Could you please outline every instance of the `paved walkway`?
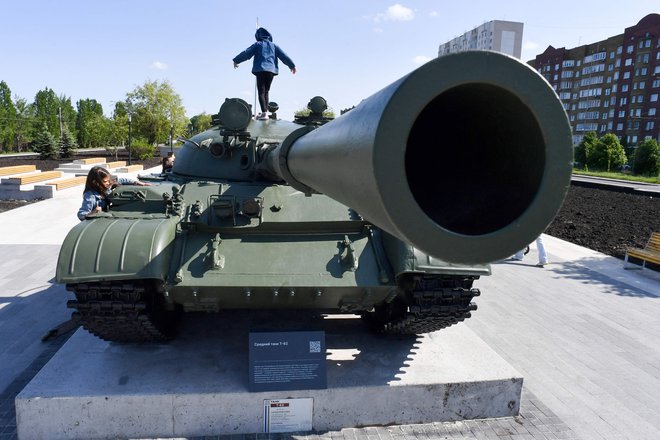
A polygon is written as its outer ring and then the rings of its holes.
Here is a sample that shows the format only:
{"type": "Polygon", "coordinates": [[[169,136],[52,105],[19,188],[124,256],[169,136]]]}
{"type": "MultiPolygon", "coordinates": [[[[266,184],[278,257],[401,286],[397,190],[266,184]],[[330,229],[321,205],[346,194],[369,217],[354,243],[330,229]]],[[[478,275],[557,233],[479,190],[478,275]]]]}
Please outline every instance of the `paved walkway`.
{"type": "MultiPolygon", "coordinates": [[[[483,293],[476,300],[480,308],[466,324],[525,377],[520,417],[502,419],[385,427],[347,428],[337,432],[275,435],[269,437],[308,439],[335,438],[372,440],[383,439],[573,439],[596,440],[607,439],[660,440],[660,274],[648,270],[625,271],[621,261],[551,237],[545,237],[552,264],[543,269],[534,267],[536,255],[535,246],[524,262],[501,262],[493,265],[493,276],[483,278],[475,284],[483,293]]],[[[67,338],[41,343],[41,336],[69,316],[65,301],[72,296],[52,280],[59,246],[65,234],[77,221],[75,214],[80,202],[80,189],[72,189],[69,195],[33,204],[0,214],[0,255],[4,256],[0,269],[0,435],[0,440],[16,438],[13,398],[67,338]]],[[[240,438],[268,438],[263,433],[240,438]]]]}

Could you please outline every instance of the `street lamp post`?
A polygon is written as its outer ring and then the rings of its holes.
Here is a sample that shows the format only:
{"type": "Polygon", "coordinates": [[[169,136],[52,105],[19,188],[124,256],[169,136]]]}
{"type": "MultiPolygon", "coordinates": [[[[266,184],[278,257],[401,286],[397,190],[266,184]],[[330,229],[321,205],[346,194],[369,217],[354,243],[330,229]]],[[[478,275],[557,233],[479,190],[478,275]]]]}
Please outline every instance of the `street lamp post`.
{"type": "Polygon", "coordinates": [[[128,121],[129,125],[128,130],[128,148],[129,152],[128,161],[128,165],[130,166],[132,162],[131,163],[132,153],[131,147],[132,137],[131,139],[132,131],[132,120],[131,113],[128,113],[128,121]]]}

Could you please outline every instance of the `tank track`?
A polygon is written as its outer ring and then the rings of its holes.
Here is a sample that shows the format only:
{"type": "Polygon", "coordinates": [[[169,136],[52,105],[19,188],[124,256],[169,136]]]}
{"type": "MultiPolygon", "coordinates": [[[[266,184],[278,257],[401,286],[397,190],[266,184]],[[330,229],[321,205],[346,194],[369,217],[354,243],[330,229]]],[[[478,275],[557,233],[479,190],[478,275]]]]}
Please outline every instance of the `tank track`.
{"type": "Polygon", "coordinates": [[[68,284],[66,289],[75,293],[76,299],[68,301],[67,307],[75,309],[73,316],[85,329],[102,339],[115,342],[163,342],[173,339],[180,314],[176,312],[168,311],[162,308],[153,282],[139,281],[137,282],[107,282],[68,284]]]}
{"type": "Polygon", "coordinates": [[[413,279],[413,289],[407,293],[405,301],[401,296],[395,298],[392,302],[376,307],[375,312],[365,315],[366,320],[370,323],[375,330],[381,333],[406,335],[426,333],[443,329],[469,318],[472,311],[477,310],[477,305],[471,302],[474,297],[480,295],[480,290],[471,287],[475,277],[453,276],[436,277],[432,276],[420,276],[413,279]]]}

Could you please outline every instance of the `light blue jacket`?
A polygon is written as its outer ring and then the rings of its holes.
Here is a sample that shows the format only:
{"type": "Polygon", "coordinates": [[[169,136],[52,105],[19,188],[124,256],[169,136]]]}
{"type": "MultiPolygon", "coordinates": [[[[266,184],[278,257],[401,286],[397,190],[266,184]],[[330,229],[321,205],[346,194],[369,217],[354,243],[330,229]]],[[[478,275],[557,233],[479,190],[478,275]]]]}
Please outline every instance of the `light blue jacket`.
{"type": "Polygon", "coordinates": [[[259,72],[271,72],[276,75],[278,74],[278,59],[282,61],[285,65],[291,69],[295,68],[295,64],[281,48],[272,42],[272,36],[265,28],[258,28],[255,34],[255,39],[258,41],[252,45],[238,55],[232,61],[237,64],[254,57],[252,71],[253,75],[259,72]]]}
{"type": "Polygon", "coordinates": [[[83,200],[81,208],[79,210],[77,215],[80,220],[85,220],[86,216],[98,207],[105,209],[107,202],[105,198],[98,192],[93,190],[88,190],[83,193],[83,200]]]}

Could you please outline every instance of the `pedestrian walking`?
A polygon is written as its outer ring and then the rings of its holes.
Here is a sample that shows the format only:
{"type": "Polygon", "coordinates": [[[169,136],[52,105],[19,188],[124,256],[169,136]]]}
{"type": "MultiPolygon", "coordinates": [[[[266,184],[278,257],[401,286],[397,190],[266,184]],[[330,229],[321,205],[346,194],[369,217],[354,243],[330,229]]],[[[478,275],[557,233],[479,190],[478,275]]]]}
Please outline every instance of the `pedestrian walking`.
{"type": "MultiPolygon", "coordinates": [[[[538,263],[535,265],[538,267],[544,267],[549,262],[542,235],[540,235],[536,238],[535,242],[538,252],[538,263]]],[[[525,255],[529,252],[529,245],[525,249],[521,250],[511,257],[512,260],[521,261],[523,260],[525,255]]]]}

